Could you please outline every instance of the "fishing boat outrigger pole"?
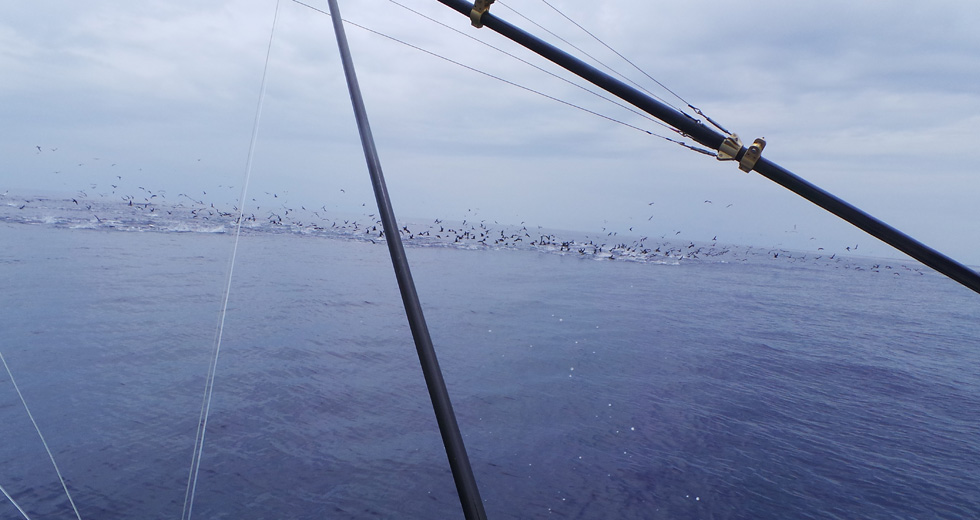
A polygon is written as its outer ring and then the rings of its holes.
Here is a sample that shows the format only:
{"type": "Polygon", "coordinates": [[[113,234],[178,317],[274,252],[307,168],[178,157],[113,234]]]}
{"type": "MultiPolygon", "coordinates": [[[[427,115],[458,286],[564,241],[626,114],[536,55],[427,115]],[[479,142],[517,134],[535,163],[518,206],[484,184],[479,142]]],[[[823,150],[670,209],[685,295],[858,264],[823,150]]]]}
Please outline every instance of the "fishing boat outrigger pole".
{"type": "Polygon", "coordinates": [[[754,171],[775,182],[970,289],[980,294],[980,274],[828,192],[761,156],[765,143],[761,138],[746,148],[736,134],[724,135],[706,126],[702,122],[658,101],[621,81],[604,73],[563,51],[492,15],[488,10],[495,0],[479,0],[474,4],[461,0],[437,0],[443,4],[470,18],[475,28],[486,27],[506,37],[668,124],[695,141],[717,152],[717,159],[735,161],[744,172],[754,171]]]}
{"type": "Polygon", "coordinates": [[[337,0],[328,0],[330,11],[362,145],[372,183],[387,244],[426,383],[442,437],[464,515],[467,520],[485,520],[486,516],[481,498],[462,439],[442,373],[439,366],[414,283],[386,187],[381,166],[358,83],[337,0]]]}

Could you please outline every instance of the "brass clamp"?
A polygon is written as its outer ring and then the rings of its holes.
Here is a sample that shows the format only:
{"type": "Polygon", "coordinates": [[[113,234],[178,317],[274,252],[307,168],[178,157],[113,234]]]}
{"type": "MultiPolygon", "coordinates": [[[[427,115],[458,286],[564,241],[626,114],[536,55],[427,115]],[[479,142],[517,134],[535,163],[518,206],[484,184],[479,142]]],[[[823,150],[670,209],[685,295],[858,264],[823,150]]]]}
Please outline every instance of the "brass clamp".
{"type": "Polygon", "coordinates": [[[766,145],[765,139],[761,138],[755,139],[752,145],[744,149],[741,141],[737,134],[732,134],[725,138],[718,150],[717,159],[721,161],[738,161],[740,170],[746,172],[750,172],[755,166],[757,162],[761,157],[761,154],[766,145]]]}
{"type": "Polygon", "coordinates": [[[742,147],[742,142],[737,134],[732,134],[725,138],[718,150],[717,159],[720,161],[724,161],[735,160],[742,147]]]}
{"type": "Polygon", "coordinates": [[[749,147],[739,162],[739,168],[745,172],[751,172],[757,162],[761,157],[761,154],[766,144],[765,140],[762,138],[757,138],[749,147]]]}
{"type": "Polygon", "coordinates": [[[483,14],[489,10],[490,6],[496,0],[476,0],[470,14],[471,22],[474,27],[479,28],[483,27],[481,20],[483,14]]]}

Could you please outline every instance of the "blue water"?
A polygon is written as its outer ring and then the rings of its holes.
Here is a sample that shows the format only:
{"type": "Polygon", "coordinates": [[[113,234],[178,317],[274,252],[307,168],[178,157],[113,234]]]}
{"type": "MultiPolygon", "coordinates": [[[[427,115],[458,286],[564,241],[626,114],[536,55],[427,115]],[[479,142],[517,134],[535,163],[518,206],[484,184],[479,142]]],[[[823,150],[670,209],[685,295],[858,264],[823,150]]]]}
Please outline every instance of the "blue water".
{"type": "MultiPolygon", "coordinates": [[[[703,245],[651,245],[674,255],[650,255],[628,245],[611,254],[569,252],[547,240],[544,246],[425,240],[407,248],[416,281],[489,518],[734,519],[972,519],[980,516],[980,296],[915,264],[858,258],[829,260],[816,254],[703,245]]],[[[236,262],[193,518],[456,518],[462,516],[385,248],[365,227],[249,226],[236,262]]],[[[127,208],[102,208],[97,221],[69,201],[8,205],[0,213],[0,331],[3,351],[85,519],[180,519],[197,420],[233,242],[232,226],[182,214],[166,220],[127,208]]],[[[0,373],[0,483],[33,518],[56,519],[75,517],[6,373],[0,373]]],[[[4,499],[0,519],[21,517],[4,499]]]]}

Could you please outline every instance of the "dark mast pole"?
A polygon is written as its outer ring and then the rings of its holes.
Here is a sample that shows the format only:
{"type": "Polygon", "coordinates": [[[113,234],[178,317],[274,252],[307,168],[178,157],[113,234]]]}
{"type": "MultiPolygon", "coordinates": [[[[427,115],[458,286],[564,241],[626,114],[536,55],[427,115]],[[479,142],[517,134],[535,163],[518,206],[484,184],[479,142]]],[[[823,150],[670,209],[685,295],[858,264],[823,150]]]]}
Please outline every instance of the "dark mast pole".
{"type": "Polygon", "coordinates": [[[477,485],[474,477],[426,324],[385,184],[379,158],[370,128],[365,107],[356,76],[337,0],[328,0],[334,27],[362,145],[378,206],[392,262],[423,372],[447,454],[465,518],[469,520],[485,520],[486,516],[477,485]]]}
{"type": "MultiPolygon", "coordinates": [[[[437,0],[468,18],[506,37],[672,126],[695,141],[714,150],[721,149],[727,137],[707,127],[700,122],[660,102],[632,87],[602,72],[561,50],[496,17],[486,10],[494,0],[478,0],[476,10],[472,3],[462,0],[437,0]]],[[[749,168],[777,183],[866,232],[974,291],[980,294],[980,274],[828,192],[816,186],[761,156],[749,168]]],[[[750,151],[739,143],[731,152],[732,158],[739,162],[750,151]]]]}

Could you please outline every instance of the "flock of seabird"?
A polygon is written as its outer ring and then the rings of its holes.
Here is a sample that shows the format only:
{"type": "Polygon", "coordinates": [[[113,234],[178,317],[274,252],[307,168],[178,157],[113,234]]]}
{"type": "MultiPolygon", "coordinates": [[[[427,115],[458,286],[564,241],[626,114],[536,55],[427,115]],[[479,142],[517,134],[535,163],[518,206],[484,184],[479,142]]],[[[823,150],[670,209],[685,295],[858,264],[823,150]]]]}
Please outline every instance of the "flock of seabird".
{"type": "MultiPolygon", "coordinates": [[[[115,179],[107,188],[89,183],[89,187],[98,197],[90,197],[85,189],[64,201],[76,210],[89,212],[91,219],[102,227],[145,227],[160,229],[175,225],[197,222],[209,229],[234,227],[241,217],[243,230],[273,230],[348,237],[375,242],[385,241],[382,222],[375,214],[366,212],[357,218],[333,217],[325,205],[310,211],[304,206],[292,207],[277,193],[266,192],[262,201],[252,197],[244,212],[236,205],[227,206],[207,201],[208,193],[203,189],[200,196],[180,192],[175,199],[167,199],[167,192],[135,185],[135,190],[124,190],[124,175],[114,175],[115,179]]],[[[621,239],[618,231],[603,228],[602,233],[574,238],[561,237],[540,228],[530,229],[525,225],[509,226],[483,220],[476,222],[466,219],[456,225],[438,218],[429,223],[403,224],[398,233],[408,245],[540,250],[567,255],[614,260],[652,261],[661,263],[714,258],[725,261],[764,257],[781,260],[843,262],[837,254],[807,253],[784,250],[720,245],[716,236],[708,243],[697,244],[691,241],[679,244],[667,239],[666,233],[657,240],[641,237],[630,240],[621,239]]],[[[22,199],[23,203],[13,206],[22,211],[41,199],[22,199]]],[[[858,245],[846,247],[847,251],[858,250],[858,245]]],[[[674,230],[673,241],[682,232],[674,230]]],[[[880,271],[880,263],[869,268],[880,271]]],[[[217,186],[227,190],[235,186],[217,186]]],[[[38,144],[37,155],[44,149],[38,144]]],[[[9,197],[5,192],[0,199],[9,197]]]]}
{"type": "MultiPolygon", "coordinates": [[[[535,251],[603,260],[620,260],[651,263],[677,263],[693,261],[742,262],[767,258],[787,262],[815,262],[851,269],[863,269],[878,272],[922,271],[917,267],[893,266],[818,252],[806,252],[718,244],[716,236],[708,243],[677,242],[678,230],[653,240],[646,236],[625,240],[615,231],[604,230],[600,233],[571,238],[527,225],[509,226],[486,220],[452,223],[442,218],[424,222],[400,223],[399,235],[406,246],[433,247],[453,247],[465,249],[506,249],[535,251]]],[[[184,193],[178,194],[175,202],[168,201],[165,193],[138,187],[139,195],[123,195],[111,200],[94,200],[81,194],[63,199],[15,199],[24,202],[18,205],[9,202],[0,206],[46,210],[57,209],[74,214],[73,221],[91,221],[91,227],[148,230],[187,230],[195,221],[201,231],[232,231],[242,215],[242,227],[245,232],[282,232],[383,243],[385,239],[382,223],[374,214],[365,214],[358,218],[331,217],[325,205],[315,210],[284,204],[277,195],[274,206],[263,209],[261,205],[242,213],[237,206],[226,207],[184,193]]],[[[3,193],[0,201],[9,197],[3,193]]]]}

